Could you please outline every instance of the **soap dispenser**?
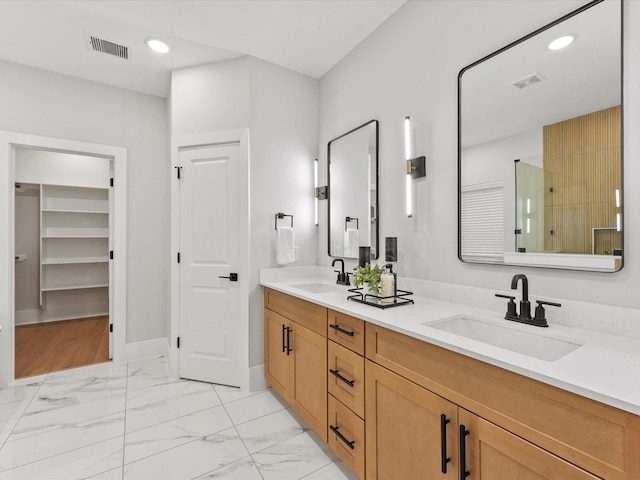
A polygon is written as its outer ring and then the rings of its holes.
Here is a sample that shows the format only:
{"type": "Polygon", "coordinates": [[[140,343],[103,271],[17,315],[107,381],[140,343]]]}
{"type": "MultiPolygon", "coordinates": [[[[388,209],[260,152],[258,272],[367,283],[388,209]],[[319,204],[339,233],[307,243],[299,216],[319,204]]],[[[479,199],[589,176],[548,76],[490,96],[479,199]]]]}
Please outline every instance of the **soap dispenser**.
{"type": "Polygon", "coordinates": [[[380,281],[381,283],[380,294],[382,298],[380,300],[382,304],[390,304],[396,302],[396,296],[397,292],[396,285],[396,279],[397,281],[396,273],[393,272],[391,263],[384,266],[385,272],[381,274],[380,281]]]}

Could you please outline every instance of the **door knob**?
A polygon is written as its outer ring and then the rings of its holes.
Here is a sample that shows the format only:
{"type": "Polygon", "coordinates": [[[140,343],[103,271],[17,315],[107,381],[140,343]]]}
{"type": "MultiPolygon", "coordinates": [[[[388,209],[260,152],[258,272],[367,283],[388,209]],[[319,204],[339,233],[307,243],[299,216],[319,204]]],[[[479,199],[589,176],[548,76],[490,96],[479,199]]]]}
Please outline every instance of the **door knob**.
{"type": "Polygon", "coordinates": [[[232,282],[237,282],[238,280],[238,274],[236,273],[230,273],[230,275],[228,276],[219,276],[219,278],[224,278],[228,279],[232,282]]]}

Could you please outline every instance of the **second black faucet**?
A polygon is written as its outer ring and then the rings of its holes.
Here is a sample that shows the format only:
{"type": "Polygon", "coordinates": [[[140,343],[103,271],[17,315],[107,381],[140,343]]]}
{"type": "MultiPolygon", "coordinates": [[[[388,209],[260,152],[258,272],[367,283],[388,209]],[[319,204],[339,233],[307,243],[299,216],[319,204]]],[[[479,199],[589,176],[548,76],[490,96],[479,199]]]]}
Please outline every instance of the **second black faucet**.
{"type": "Polygon", "coordinates": [[[511,289],[517,290],[519,280],[522,284],[522,297],[520,303],[520,313],[517,312],[514,296],[495,294],[498,297],[510,299],[507,305],[507,311],[505,315],[505,319],[518,322],[541,327],[549,327],[545,315],[544,305],[559,307],[562,305],[558,303],[536,300],[537,306],[535,310],[535,317],[531,317],[531,307],[528,296],[528,278],[523,274],[517,274],[512,277],[511,285],[511,289]]]}

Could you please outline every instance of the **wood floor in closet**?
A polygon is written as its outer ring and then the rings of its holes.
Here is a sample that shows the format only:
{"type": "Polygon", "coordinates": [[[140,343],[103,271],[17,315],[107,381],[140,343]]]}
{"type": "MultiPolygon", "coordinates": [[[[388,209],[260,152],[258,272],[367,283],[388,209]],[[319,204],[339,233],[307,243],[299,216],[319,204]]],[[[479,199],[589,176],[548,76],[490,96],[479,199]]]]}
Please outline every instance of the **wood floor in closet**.
{"type": "Polygon", "coordinates": [[[15,378],[20,378],[43,374],[75,367],[110,361],[108,357],[109,351],[108,336],[109,320],[108,316],[95,317],[37,324],[17,326],[15,330],[15,378]]]}

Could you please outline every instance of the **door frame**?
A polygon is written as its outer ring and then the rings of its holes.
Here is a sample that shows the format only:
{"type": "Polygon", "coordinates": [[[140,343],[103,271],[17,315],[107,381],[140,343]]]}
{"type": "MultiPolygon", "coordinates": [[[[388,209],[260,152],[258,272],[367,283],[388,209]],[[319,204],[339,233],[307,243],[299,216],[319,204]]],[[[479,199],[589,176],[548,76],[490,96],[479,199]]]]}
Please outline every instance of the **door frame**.
{"type": "Polygon", "coordinates": [[[0,181],[0,225],[6,226],[8,242],[0,242],[0,272],[6,272],[5,276],[0,275],[0,323],[3,327],[0,333],[0,387],[11,385],[15,382],[15,346],[14,339],[15,317],[15,287],[14,283],[15,267],[14,261],[15,251],[15,208],[13,195],[15,180],[15,148],[20,147],[107,158],[112,160],[114,184],[112,192],[114,209],[112,213],[114,218],[113,239],[110,240],[114,253],[112,283],[110,287],[110,322],[114,325],[113,346],[113,362],[125,360],[126,328],[126,234],[127,148],[71,140],[5,131],[0,131],[0,172],[4,172],[6,181],[0,181]]]}
{"type": "Polygon", "coordinates": [[[237,267],[238,275],[238,287],[240,292],[239,327],[241,358],[239,385],[242,390],[249,390],[250,385],[249,370],[249,227],[249,128],[239,129],[172,136],[171,155],[171,256],[171,314],[169,339],[170,361],[170,374],[177,379],[180,375],[179,354],[177,344],[180,325],[180,277],[177,254],[180,250],[180,220],[179,185],[175,168],[180,165],[180,150],[190,148],[229,143],[239,143],[240,202],[239,209],[241,213],[240,226],[240,263],[237,267]]]}

